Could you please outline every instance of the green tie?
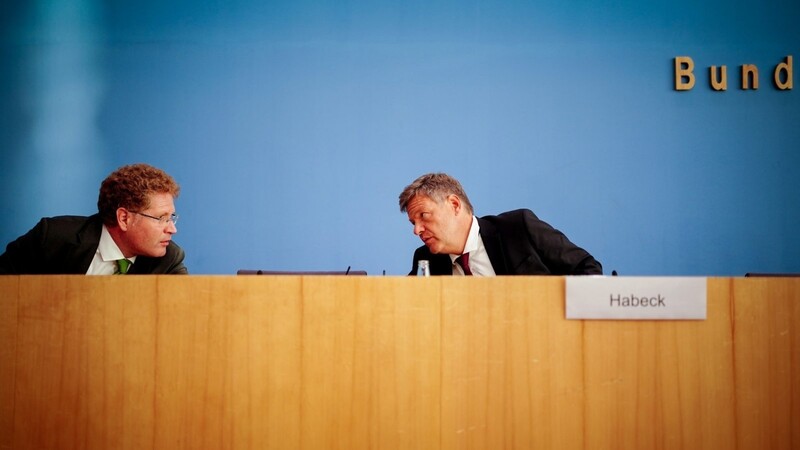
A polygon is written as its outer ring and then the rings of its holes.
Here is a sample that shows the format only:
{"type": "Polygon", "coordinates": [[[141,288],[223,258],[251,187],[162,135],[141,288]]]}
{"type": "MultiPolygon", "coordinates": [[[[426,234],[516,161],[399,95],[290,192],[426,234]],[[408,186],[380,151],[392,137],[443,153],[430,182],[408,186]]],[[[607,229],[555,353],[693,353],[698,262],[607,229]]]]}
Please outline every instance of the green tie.
{"type": "Polygon", "coordinates": [[[114,274],[127,274],[127,273],[132,262],[126,259],[118,259],[120,260],[116,260],[116,263],[117,267],[114,274]]]}

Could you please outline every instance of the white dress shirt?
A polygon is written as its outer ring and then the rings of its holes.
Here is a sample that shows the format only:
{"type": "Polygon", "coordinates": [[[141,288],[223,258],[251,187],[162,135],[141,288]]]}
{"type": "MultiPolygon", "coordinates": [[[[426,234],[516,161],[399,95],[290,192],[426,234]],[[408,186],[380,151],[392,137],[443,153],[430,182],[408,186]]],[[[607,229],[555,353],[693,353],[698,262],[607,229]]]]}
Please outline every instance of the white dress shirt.
{"type": "MultiPolygon", "coordinates": [[[[463,253],[469,253],[469,266],[473,276],[494,276],[496,275],[479,233],[480,228],[476,217],[473,215],[472,222],[463,253]]],[[[460,255],[452,255],[451,253],[450,257],[453,264],[453,275],[465,275],[462,267],[455,261],[460,255]]]]}
{"type": "MultiPolygon", "coordinates": [[[[121,251],[109,233],[106,225],[103,224],[100,239],[98,247],[93,259],[85,275],[113,275],[116,270],[116,260],[125,259],[121,251]]],[[[136,256],[127,258],[131,263],[135,262],[136,256]]]]}

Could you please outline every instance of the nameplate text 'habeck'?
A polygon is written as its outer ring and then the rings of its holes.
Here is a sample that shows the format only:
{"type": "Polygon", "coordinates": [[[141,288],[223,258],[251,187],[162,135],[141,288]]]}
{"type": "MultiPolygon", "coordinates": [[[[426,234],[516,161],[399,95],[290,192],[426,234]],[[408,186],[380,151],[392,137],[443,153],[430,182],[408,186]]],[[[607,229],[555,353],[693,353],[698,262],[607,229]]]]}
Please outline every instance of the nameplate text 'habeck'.
{"type": "Polygon", "coordinates": [[[593,276],[572,276],[566,278],[566,319],[647,320],[705,320],[707,303],[706,278],[702,277],[615,277],[593,276]]]}

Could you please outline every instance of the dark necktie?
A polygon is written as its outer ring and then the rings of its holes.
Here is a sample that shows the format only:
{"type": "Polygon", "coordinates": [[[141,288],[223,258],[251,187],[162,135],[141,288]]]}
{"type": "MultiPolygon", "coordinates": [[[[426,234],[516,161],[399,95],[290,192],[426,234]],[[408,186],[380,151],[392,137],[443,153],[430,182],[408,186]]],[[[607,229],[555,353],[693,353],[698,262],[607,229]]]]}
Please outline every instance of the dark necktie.
{"type": "Polygon", "coordinates": [[[126,259],[120,259],[115,261],[116,263],[116,269],[114,273],[115,275],[119,274],[123,275],[127,273],[131,264],[131,261],[126,259]]]}
{"type": "Polygon", "coordinates": [[[463,270],[464,274],[471,277],[472,273],[469,267],[469,253],[466,253],[456,258],[456,262],[460,265],[463,270]]]}

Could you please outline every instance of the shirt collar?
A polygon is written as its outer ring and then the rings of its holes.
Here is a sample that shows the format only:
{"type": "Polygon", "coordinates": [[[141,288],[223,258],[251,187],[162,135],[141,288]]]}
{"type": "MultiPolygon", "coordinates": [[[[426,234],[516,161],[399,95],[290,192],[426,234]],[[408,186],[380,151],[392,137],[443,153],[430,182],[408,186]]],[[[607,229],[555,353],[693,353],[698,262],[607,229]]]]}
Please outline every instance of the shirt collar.
{"type": "MultiPolygon", "coordinates": [[[[467,240],[464,248],[463,253],[469,253],[475,251],[479,249],[480,241],[480,233],[479,235],[480,228],[476,217],[473,215],[471,225],[467,240]]],[[[455,259],[462,255],[454,255],[450,255],[451,262],[455,264],[455,259]]]]}
{"type": "MultiPolygon", "coordinates": [[[[102,227],[102,228],[98,250],[103,261],[109,262],[110,261],[114,261],[125,258],[123,254],[110,234],[105,224],[102,227]]],[[[136,255],[127,259],[133,263],[136,259],[136,255]]]]}

